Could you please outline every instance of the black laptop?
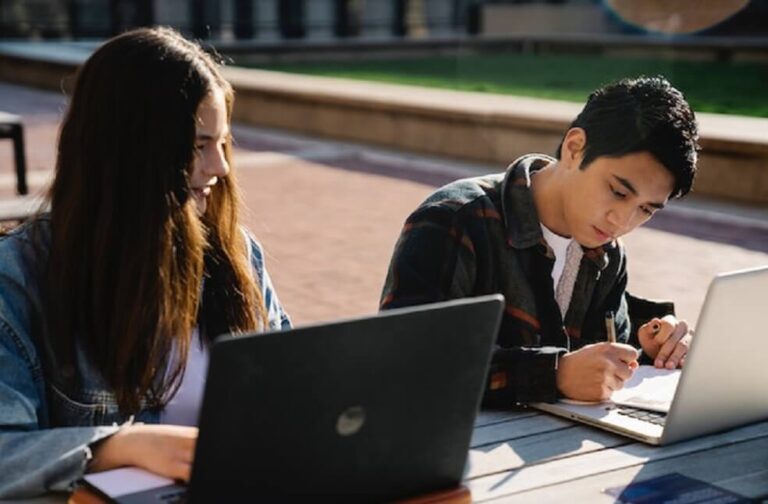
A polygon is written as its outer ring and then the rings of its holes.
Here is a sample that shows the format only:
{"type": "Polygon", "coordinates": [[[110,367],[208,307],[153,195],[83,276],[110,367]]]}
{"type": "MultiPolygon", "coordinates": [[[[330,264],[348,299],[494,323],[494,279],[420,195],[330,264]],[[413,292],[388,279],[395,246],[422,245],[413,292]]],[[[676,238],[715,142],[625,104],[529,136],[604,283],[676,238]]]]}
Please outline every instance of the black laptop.
{"type": "MultiPolygon", "coordinates": [[[[474,421],[482,395],[492,348],[497,334],[504,303],[500,294],[381,312],[373,316],[270,333],[220,337],[212,347],[200,422],[200,430],[189,489],[184,497],[191,502],[261,501],[314,499],[363,502],[389,501],[458,486],[462,478],[474,421]]],[[[166,502],[176,500],[172,488],[143,492],[144,501],[166,502]]]]}

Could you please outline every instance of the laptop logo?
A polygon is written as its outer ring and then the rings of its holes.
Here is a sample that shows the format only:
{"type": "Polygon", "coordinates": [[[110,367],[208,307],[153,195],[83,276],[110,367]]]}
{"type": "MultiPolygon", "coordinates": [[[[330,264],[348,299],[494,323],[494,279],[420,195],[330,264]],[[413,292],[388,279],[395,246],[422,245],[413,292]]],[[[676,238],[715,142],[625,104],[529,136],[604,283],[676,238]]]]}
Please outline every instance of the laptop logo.
{"type": "Polygon", "coordinates": [[[350,436],[356,434],[361,429],[365,422],[365,410],[360,406],[354,406],[347,409],[340,414],[337,420],[336,429],[338,434],[342,436],[350,436]]]}

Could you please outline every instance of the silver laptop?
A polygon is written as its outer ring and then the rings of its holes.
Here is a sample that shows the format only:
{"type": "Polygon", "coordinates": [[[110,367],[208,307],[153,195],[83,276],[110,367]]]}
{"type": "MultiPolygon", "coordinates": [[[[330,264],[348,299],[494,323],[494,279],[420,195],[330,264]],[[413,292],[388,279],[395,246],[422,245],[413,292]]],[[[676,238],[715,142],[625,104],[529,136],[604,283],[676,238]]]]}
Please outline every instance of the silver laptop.
{"type": "Polygon", "coordinates": [[[531,406],[550,413],[585,423],[655,445],[666,444],[762,420],[768,419],[768,366],[764,363],[768,350],[768,330],[765,325],[768,312],[768,266],[727,273],[716,276],[710,284],[701,312],[695,335],[683,370],[669,371],[643,367],[625,386],[625,390],[614,394],[611,401],[593,404],[560,401],[556,403],[536,403],[531,406]],[[642,388],[648,385],[652,395],[642,388]]]}

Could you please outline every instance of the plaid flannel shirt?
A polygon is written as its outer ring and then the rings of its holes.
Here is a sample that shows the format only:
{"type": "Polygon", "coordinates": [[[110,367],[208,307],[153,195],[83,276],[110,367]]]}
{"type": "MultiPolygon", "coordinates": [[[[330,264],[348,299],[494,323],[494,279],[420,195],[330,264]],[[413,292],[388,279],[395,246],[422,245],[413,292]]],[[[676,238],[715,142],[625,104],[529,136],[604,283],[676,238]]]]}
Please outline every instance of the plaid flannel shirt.
{"type": "Polygon", "coordinates": [[[636,305],[639,322],[674,311],[671,303],[657,304],[625,295],[627,280],[626,259],[623,247],[618,241],[593,249],[585,249],[570,304],[564,320],[555,300],[551,273],[554,263],[553,251],[543,237],[530,186],[531,174],[554,160],[548,156],[532,154],[518,159],[503,173],[455,181],[438,190],[408,217],[394,251],[381,299],[381,308],[386,309],[494,293],[504,294],[506,305],[493,355],[484,398],[484,405],[496,406],[538,401],[553,401],[557,399],[556,374],[558,359],[564,353],[607,338],[604,320],[607,311],[614,311],[618,341],[640,346],[629,324],[627,300],[636,305]]]}

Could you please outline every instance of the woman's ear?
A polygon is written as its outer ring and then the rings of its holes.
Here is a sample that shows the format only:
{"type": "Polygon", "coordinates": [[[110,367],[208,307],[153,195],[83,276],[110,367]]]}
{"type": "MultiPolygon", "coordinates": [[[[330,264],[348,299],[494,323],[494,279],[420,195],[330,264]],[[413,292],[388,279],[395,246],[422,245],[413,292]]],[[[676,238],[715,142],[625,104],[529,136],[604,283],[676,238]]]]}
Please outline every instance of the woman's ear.
{"type": "Polygon", "coordinates": [[[580,166],[586,144],[586,132],[581,128],[575,127],[577,128],[571,128],[567,131],[562,143],[560,155],[560,162],[569,167],[573,166],[578,168],[580,166]]]}

